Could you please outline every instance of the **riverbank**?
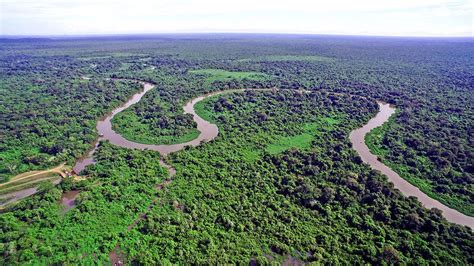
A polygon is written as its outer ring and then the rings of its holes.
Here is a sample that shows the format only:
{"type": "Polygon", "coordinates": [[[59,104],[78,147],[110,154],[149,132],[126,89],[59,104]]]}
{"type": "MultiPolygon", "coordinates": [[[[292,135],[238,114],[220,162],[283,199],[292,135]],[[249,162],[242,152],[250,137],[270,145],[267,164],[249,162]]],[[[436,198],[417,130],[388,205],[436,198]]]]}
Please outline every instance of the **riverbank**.
{"type": "MultiPolygon", "coordinates": [[[[164,157],[171,153],[176,152],[183,149],[187,146],[197,146],[204,142],[212,140],[217,137],[219,131],[218,127],[197,114],[195,109],[195,105],[206,98],[226,93],[237,92],[242,92],[247,89],[233,89],[214,92],[197,97],[186,103],[183,109],[185,114],[191,114],[196,123],[199,134],[195,139],[183,143],[166,145],[159,145],[138,143],[128,140],[114,130],[111,122],[114,116],[136,103],[140,101],[147,92],[155,87],[155,85],[147,82],[140,82],[145,86],[143,90],[135,94],[126,102],[111,112],[105,117],[98,121],[96,128],[100,136],[98,141],[108,140],[111,144],[129,149],[150,150],[158,151],[164,157]]],[[[474,227],[474,218],[461,213],[458,211],[448,207],[436,200],[423,193],[420,189],[408,182],[387,166],[379,161],[377,157],[371,153],[365,142],[365,137],[371,130],[380,126],[387,121],[395,112],[395,108],[386,103],[378,102],[380,109],[376,116],[363,126],[351,132],[349,137],[353,147],[358,153],[364,162],[368,164],[374,169],[387,176],[389,181],[406,196],[414,196],[427,208],[436,208],[442,210],[446,219],[451,222],[474,227]]],[[[98,142],[96,142],[93,149],[83,158],[77,161],[74,170],[77,174],[87,166],[94,163],[93,154],[97,148],[98,142]]],[[[175,171],[172,166],[168,165],[162,161],[162,165],[170,171],[175,171]]],[[[276,89],[254,89],[259,91],[274,90],[276,89]]]]}
{"type": "MultiPolygon", "coordinates": [[[[365,142],[373,154],[377,155],[379,160],[396,172],[406,180],[431,197],[439,201],[445,205],[457,210],[471,217],[474,217],[474,205],[469,203],[469,195],[465,195],[465,198],[460,198],[458,193],[439,193],[436,188],[438,184],[425,175],[426,171],[433,171],[436,167],[435,162],[431,161],[429,157],[418,154],[410,157],[412,161],[417,166],[412,166],[408,165],[405,159],[408,156],[399,157],[399,159],[394,159],[392,151],[389,146],[383,143],[386,135],[391,131],[393,132],[393,127],[401,127],[396,122],[395,118],[399,113],[397,109],[396,114],[391,116],[388,121],[381,126],[374,129],[365,137],[365,142]],[[414,171],[414,169],[420,170],[422,171],[414,171]]],[[[397,147],[398,150],[406,150],[406,148],[397,147]]],[[[455,189],[453,186],[451,189],[455,189]]]]}
{"type": "Polygon", "coordinates": [[[394,114],[396,109],[392,106],[386,103],[378,102],[380,110],[375,117],[370,120],[362,127],[352,131],[349,137],[351,141],[353,149],[357,151],[363,162],[369,165],[373,169],[379,171],[387,177],[389,181],[407,197],[412,196],[417,198],[425,208],[436,208],[443,211],[443,215],[448,221],[459,224],[468,226],[474,229],[474,218],[466,215],[439,202],[439,201],[430,197],[424,193],[417,187],[413,185],[401,177],[389,167],[379,161],[378,157],[371,152],[365,141],[365,137],[370,131],[383,125],[394,114]]]}

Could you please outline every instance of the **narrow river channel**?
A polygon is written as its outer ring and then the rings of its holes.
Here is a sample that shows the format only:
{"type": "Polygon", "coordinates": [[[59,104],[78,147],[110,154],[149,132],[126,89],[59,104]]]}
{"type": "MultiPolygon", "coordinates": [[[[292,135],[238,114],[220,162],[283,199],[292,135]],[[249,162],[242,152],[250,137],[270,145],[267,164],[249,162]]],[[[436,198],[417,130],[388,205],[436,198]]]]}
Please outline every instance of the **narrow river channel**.
{"type": "MultiPolygon", "coordinates": [[[[386,103],[378,102],[379,107],[379,111],[376,116],[363,126],[351,132],[349,137],[353,146],[364,162],[388,177],[389,181],[406,196],[414,196],[427,208],[436,208],[442,210],[444,215],[448,221],[468,226],[474,229],[474,218],[461,213],[454,209],[450,208],[425,194],[418,188],[408,182],[387,166],[382,163],[378,160],[376,155],[372,154],[365,143],[365,136],[373,129],[380,126],[387,121],[395,112],[395,108],[386,103]]],[[[193,115],[193,119],[197,124],[197,128],[201,134],[195,139],[185,143],[168,145],[152,145],[137,143],[126,139],[114,131],[112,127],[111,121],[115,115],[132,105],[138,102],[154,85],[149,83],[143,83],[145,87],[143,91],[134,95],[130,100],[120,107],[116,109],[103,119],[98,122],[97,129],[103,140],[108,140],[113,144],[118,146],[127,148],[146,149],[154,150],[159,152],[164,156],[170,153],[178,151],[182,149],[186,146],[197,146],[203,141],[208,141],[214,139],[218,134],[218,127],[205,120],[196,114],[194,107],[197,103],[208,97],[219,94],[231,92],[243,91],[245,89],[220,91],[200,96],[186,103],[184,107],[184,113],[193,115]]],[[[81,170],[88,164],[94,162],[88,157],[85,162],[78,162],[74,169],[77,172],[81,170]]],[[[162,161],[162,165],[174,172],[173,168],[162,161]]]]}
{"type": "MultiPolygon", "coordinates": [[[[134,95],[125,103],[110,113],[105,117],[98,121],[96,128],[100,136],[98,140],[108,140],[110,143],[120,147],[145,150],[145,149],[157,151],[164,156],[183,149],[187,146],[198,146],[203,141],[208,141],[217,137],[218,133],[218,127],[197,115],[194,109],[194,105],[208,97],[224,93],[242,91],[245,89],[237,89],[215,92],[197,97],[186,103],[183,108],[185,114],[191,114],[197,125],[197,128],[200,133],[198,137],[190,141],[184,143],[165,145],[158,145],[137,143],[126,139],[122,136],[113,130],[111,121],[114,116],[136,103],[150,90],[155,86],[149,83],[142,83],[144,86],[144,90],[134,95]]],[[[73,169],[76,173],[80,173],[86,166],[94,163],[92,156],[98,146],[94,144],[94,148],[83,158],[79,159],[73,169]]]]}
{"type": "MultiPolygon", "coordinates": [[[[217,137],[218,133],[218,127],[197,115],[194,108],[194,105],[208,97],[224,93],[243,91],[246,89],[237,89],[220,91],[203,95],[193,99],[185,104],[184,108],[184,113],[193,115],[193,119],[197,124],[197,128],[200,132],[199,136],[195,139],[185,143],[166,145],[153,145],[137,143],[126,139],[113,130],[111,122],[114,116],[141,100],[144,95],[150,90],[154,88],[153,84],[141,82],[145,86],[143,90],[130,97],[129,100],[119,107],[115,109],[97,123],[97,129],[100,136],[93,149],[84,157],[78,160],[73,168],[76,173],[80,173],[86,166],[94,163],[93,154],[97,148],[98,141],[107,140],[114,145],[126,148],[157,150],[163,156],[180,150],[187,146],[197,146],[204,141],[209,141],[217,137]]],[[[364,139],[366,135],[373,129],[380,126],[390,118],[395,112],[395,108],[386,103],[378,102],[380,109],[376,116],[363,126],[351,132],[349,137],[352,144],[353,149],[357,151],[363,162],[367,164],[372,168],[379,171],[388,177],[389,181],[406,196],[414,196],[427,208],[436,208],[442,210],[444,216],[448,221],[474,228],[474,217],[468,216],[448,207],[436,200],[423,193],[420,189],[408,182],[387,166],[379,161],[376,155],[372,154],[366,144],[364,139]]],[[[161,160],[160,164],[168,169],[171,175],[175,175],[175,169],[161,160]]],[[[272,90],[270,89],[256,89],[259,90],[272,90]]],[[[28,191],[27,195],[33,191],[28,191]]]]}
{"type": "Polygon", "coordinates": [[[371,168],[379,171],[383,174],[387,176],[389,181],[406,196],[414,196],[421,202],[424,207],[429,208],[436,208],[443,211],[443,215],[448,221],[459,224],[468,226],[474,229],[474,218],[466,215],[454,209],[450,208],[425,194],[417,187],[413,185],[401,177],[393,170],[378,160],[377,156],[371,153],[365,142],[365,137],[371,130],[380,126],[387,121],[395,112],[395,108],[389,104],[378,102],[379,107],[379,111],[375,117],[362,127],[355,130],[350,133],[350,141],[351,139],[353,149],[357,151],[363,162],[371,166],[371,168]]]}

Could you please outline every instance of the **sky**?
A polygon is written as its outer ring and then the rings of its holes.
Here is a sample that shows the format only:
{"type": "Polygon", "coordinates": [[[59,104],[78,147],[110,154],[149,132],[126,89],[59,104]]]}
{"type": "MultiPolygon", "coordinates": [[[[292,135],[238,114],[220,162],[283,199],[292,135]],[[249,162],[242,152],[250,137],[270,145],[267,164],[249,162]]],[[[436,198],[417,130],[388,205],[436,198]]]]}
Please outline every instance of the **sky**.
{"type": "Polygon", "coordinates": [[[399,36],[473,36],[474,14],[474,0],[236,0],[232,1],[224,0],[0,0],[0,35],[69,35],[114,34],[169,33],[203,33],[207,32],[246,33],[291,33],[399,36]]]}

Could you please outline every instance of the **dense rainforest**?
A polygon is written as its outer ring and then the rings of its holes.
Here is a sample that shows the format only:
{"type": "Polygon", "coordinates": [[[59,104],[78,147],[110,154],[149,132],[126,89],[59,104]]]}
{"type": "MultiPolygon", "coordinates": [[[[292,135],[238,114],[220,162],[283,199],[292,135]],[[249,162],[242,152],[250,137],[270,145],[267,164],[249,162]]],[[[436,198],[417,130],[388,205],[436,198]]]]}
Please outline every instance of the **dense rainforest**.
{"type": "Polygon", "coordinates": [[[43,183],[39,193],[0,212],[2,264],[44,263],[107,262],[111,251],[116,249],[127,263],[178,263],[185,264],[254,262],[389,263],[440,263],[473,264],[474,234],[470,228],[448,223],[439,211],[424,209],[416,199],[404,197],[384,176],[365,165],[351,148],[348,133],[366,122],[377,112],[376,99],[396,105],[397,113],[384,126],[372,131],[366,142],[382,161],[430,196],[469,215],[474,215],[473,119],[474,49],[471,39],[439,39],[256,35],[172,35],[167,36],[115,37],[104,38],[0,40],[0,178],[4,181],[27,170],[44,169],[65,162],[71,164],[88,150],[97,136],[95,121],[142,88],[136,79],[157,84],[140,102],[116,116],[112,122],[114,129],[126,138],[137,142],[159,144],[178,143],[193,139],[198,133],[191,116],[183,114],[182,106],[192,98],[209,92],[232,88],[278,88],[282,90],[236,92],[208,98],[196,106],[197,112],[204,118],[217,124],[220,130],[218,138],[210,142],[172,154],[164,159],[178,171],[166,187],[160,186],[169,175],[159,163],[160,155],[156,152],[123,149],[103,141],[95,155],[96,163],[85,170],[79,182],[66,178],[57,187],[43,183]],[[72,209],[66,212],[60,203],[62,191],[81,190],[72,209]]]}
{"type": "Polygon", "coordinates": [[[0,111],[0,134],[2,138],[0,145],[0,181],[5,181],[12,175],[36,169],[42,169],[67,161],[72,163],[74,158],[80,157],[85,151],[89,149],[92,141],[97,137],[94,128],[97,120],[102,116],[112,107],[120,105],[128,96],[141,89],[141,85],[135,82],[110,80],[87,80],[81,79],[80,69],[81,65],[70,60],[66,57],[44,57],[12,56],[1,60],[0,87],[2,103],[0,111]]]}

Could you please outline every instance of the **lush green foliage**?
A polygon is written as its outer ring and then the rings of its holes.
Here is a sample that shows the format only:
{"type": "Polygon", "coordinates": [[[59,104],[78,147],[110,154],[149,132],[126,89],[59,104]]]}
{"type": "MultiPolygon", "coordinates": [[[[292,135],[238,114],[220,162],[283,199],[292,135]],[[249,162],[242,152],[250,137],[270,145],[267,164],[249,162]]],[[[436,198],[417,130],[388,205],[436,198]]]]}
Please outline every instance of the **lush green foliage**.
{"type": "MultiPolygon", "coordinates": [[[[191,115],[183,114],[182,107],[187,100],[194,95],[193,86],[199,86],[196,81],[186,75],[182,74],[180,69],[174,70],[168,66],[176,62],[167,59],[165,64],[156,68],[144,67],[138,63],[128,63],[127,67],[120,70],[112,75],[126,78],[147,80],[153,83],[157,84],[155,88],[148,92],[140,102],[127,109],[115,116],[112,122],[115,130],[121,134],[127,139],[142,143],[155,144],[163,144],[180,143],[188,141],[196,137],[200,133],[195,129],[196,125],[191,115]]],[[[158,66],[162,63],[156,63],[158,66]]]]}
{"type": "MultiPolygon", "coordinates": [[[[466,145],[467,151],[456,151],[456,153],[462,155],[455,161],[455,156],[450,150],[455,147],[450,146],[458,144],[452,137],[446,140],[440,139],[439,142],[434,142],[427,144],[430,138],[429,134],[446,135],[453,131],[449,125],[448,129],[440,128],[438,133],[427,131],[426,135],[415,134],[398,139],[394,132],[407,131],[406,127],[412,127],[419,128],[425,126],[429,127],[432,124],[424,120],[415,125],[411,125],[407,123],[401,124],[396,123],[400,115],[406,115],[405,111],[389,121],[381,127],[375,129],[366,137],[366,141],[371,150],[385,163],[410,182],[432,197],[437,199],[469,215],[474,215],[474,184],[472,181],[472,174],[468,171],[472,164],[472,158],[469,151],[469,145],[466,145]],[[448,143],[449,139],[455,143],[448,143]],[[411,149],[416,148],[416,151],[411,149]]],[[[469,131],[467,124],[465,131],[469,131]]]]}
{"type": "MultiPolygon", "coordinates": [[[[137,142],[151,144],[166,144],[181,143],[189,141],[197,137],[200,133],[194,128],[196,127],[191,115],[181,114],[182,106],[188,98],[193,90],[192,86],[209,88],[213,82],[220,81],[232,81],[237,82],[241,80],[263,80],[267,77],[261,73],[253,72],[232,72],[215,69],[192,70],[187,73],[179,73],[180,77],[170,76],[169,72],[154,68],[144,72],[152,76],[151,81],[158,84],[156,91],[151,91],[146,99],[116,116],[113,121],[114,129],[126,138],[137,142]],[[186,86],[188,93],[183,93],[170,95],[170,91],[174,91],[181,86],[186,86]],[[196,83],[195,78],[200,81],[204,83],[196,83]],[[170,88],[165,90],[162,87],[170,88]]],[[[119,74],[119,76],[131,77],[125,74],[119,74]]]]}
{"type": "Polygon", "coordinates": [[[159,154],[149,151],[130,151],[103,144],[96,157],[98,163],[85,171],[91,178],[78,184],[66,179],[57,189],[42,185],[41,193],[0,214],[0,238],[1,264],[107,262],[109,252],[119,243],[129,262],[154,263],[246,263],[252,260],[264,263],[294,259],[309,262],[359,264],[406,263],[473,264],[473,232],[468,228],[447,223],[438,211],[423,209],[415,199],[401,196],[385,178],[364,165],[351,149],[347,137],[351,130],[367,121],[376,111],[375,98],[395,104],[399,111],[389,124],[373,132],[368,141],[372,149],[388,164],[427,193],[472,216],[473,196],[473,98],[474,48],[471,40],[289,36],[182,36],[47,40],[0,40],[0,177],[4,179],[14,174],[33,169],[41,169],[80,157],[96,137],[95,128],[96,120],[139,89],[138,83],[107,79],[111,77],[138,79],[158,84],[140,102],[118,115],[113,122],[115,129],[129,139],[149,143],[183,142],[197,133],[191,117],[182,113],[182,105],[194,97],[212,91],[233,88],[271,88],[315,90],[310,94],[288,91],[234,93],[210,98],[197,106],[198,113],[220,125],[220,135],[215,141],[171,155],[168,161],[178,169],[173,183],[158,192],[154,187],[167,176],[159,165],[159,154]],[[75,208],[65,214],[58,203],[62,190],[82,189],[75,208]],[[148,215],[131,230],[127,228],[143,211],[148,215]],[[348,98],[347,93],[366,97],[348,98]],[[158,203],[147,209],[155,199],[158,203]]]}
{"type": "Polygon", "coordinates": [[[79,184],[70,185],[67,180],[58,188],[46,188],[44,193],[30,198],[21,202],[8,212],[0,215],[0,250],[4,257],[0,260],[1,264],[18,264],[31,263],[52,264],[61,262],[74,264],[79,262],[88,263],[95,261],[107,262],[109,253],[115,246],[127,228],[151,203],[156,192],[155,185],[164,179],[167,174],[164,169],[159,166],[159,154],[155,152],[120,149],[106,143],[100,147],[97,156],[98,163],[89,169],[90,179],[79,184]],[[59,202],[62,189],[81,189],[82,191],[76,200],[77,207],[64,213],[59,202]]]}
{"type": "MultiPolygon", "coordinates": [[[[253,145],[248,142],[246,151],[243,152],[253,159],[258,154],[265,151],[271,154],[276,154],[291,148],[308,149],[311,145],[314,138],[319,135],[321,130],[328,130],[332,129],[334,124],[343,119],[343,117],[336,118],[332,117],[320,117],[317,113],[313,113],[311,118],[312,122],[305,123],[299,122],[288,125],[280,125],[280,130],[275,136],[263,128],[251,128],[254,130],[253,139],[257,142],[253,145]],[[260,143],[269,143],[262,147],[260,143]]],[[[224,115],[236,111],[233,103],[226,99],[225,95],[220,95],[218,101],[213,105],[207,104],[213,98],[209,98],[198,103],[195,108],[200,116],[207,120],[216,123],[220,121],[213,114],[216,110],[224,115]]],[[[248,110],[237,110],[240,111],[255,111],[262,106],[257,103],[253,102],[243,106],[248,110]]],[[[286,101],[286,92],[281,92],[278,100],[286,101]]],[[[262,109],[261,119],[266,120],[268,116],[262,109]]],[[[239,104],[242,100],[238,100],[239,104]]],[[[274,102],[273,104],[278,104],[274,102]]]]}
{"type": "Polygon", "coordinates": [[[239,61],[244,62],[248,62],[257,61],[268,62],[289,61],[295,61],[324,62],[329,62],[334,61],[334,59],[329,57],[314,55],[271,55],[273,56],[268,56],[252,58],[242,59],[239,61]]]}
{"type": "Polygon", "coordinates": [[[267,77],[265,74],[257,72],[249,72],[237,71],[235,72],[218,69],[201,69],[197,70],[192,70],[188,73],[194,74],[205,77],[205,85],[209,85],[216,81],[222,81],[241,80],[245,79],[252,80],[263,80],[267,77]]]}
{"type": "Polygon", "coordinates": [[[42,195],[26,200],[1,216],[2,240],[6,263],[40,262],[44,263],[88,261],[106,261],[109,252],[119,243],[129,262],[148,263],[166,262],[193,263],[258,261],[264,263],[274,260],[283,261],[290,259],[309,261],[348,263],[366,262],[375,263],[425,263],[429,261],[441,263],[471,263],[473,235],[468,229],[448,224],[438,212],[423,210],[415,199],[406,199],[393,189],[382,176],[368,169],[353,152],[344,136],[353,128],[367,120],[376,110],[376,104],[360,98],[351,99],[347,96],[332,97],[321,93],[304,94],[289,92],[251,92],[230,94],[209,99],[204,107],[221,128],[221,135],[215,140],[197,148],[186,150],[172,155],[171,161],[178,171],[173,183],[162,190],[155,191],[155,185],[164,179],[164,170],[159,167],[159,154],[149,151],[135,151],[116,148],[106,143],[101,146],[97,155],[97,163],[87,171],[92,177],[83,183],[76,207],[63,215],[57,202],[60,196],[59,189],[50,189],[42,195]],[[305,151],[291,150],[273,155],[261,149],[289,132],[302,133],[305,128],[302,124],[320,123],[310,149],[305,151]],[[320,121],[333,121],[333,117],[352,117],[344,123],[335,123],[330,127],[320,121]],[[260,154],[250,161],[245,158],[249,148],[261,150],[260,154]],[[147,218],[139,221],[136,227],[128,229],[143,211],[147,218]],[[256,140],[255,132],[268,132],[256,140]],[[216,111],[223,102],[227,103],[222,111],[216,111]],[[156,196],[158,203],[147,209],[156,196]],[[446,243],[457,243],[446,249],[446,243]]]}
{"type": "Polygon", "coordinates": [[[31,57],[13,56],[2,58],[1,62],[3,71],[0,71],[0,95],[2,102],[0,109],[0,134],[2,138],[0,145],[0,181],[4,181],[12,175],[35,169],[42,169],[67,161],[71,162],[90,148],[90,144],[97,136],[95,125],[98,118],[104,115],[107,111],[123,102],[131,94],[139,89],[139,85],[133,82],[80,79],[81,67],[85,68],[75,60],[62,57],[31,57]]]}
{"type": "Polygon", "coordinates": [[[173,154],[170,158],[178,173],[173,182],[160,197],[162,204],[147,212],[147,218],[127,235],[121,246],[136,263],[151,264],[168,261],[183,264],[218,263],[235,263],[254,260],[267,264],[270,260],[284,261],[291,258],[304,261],[316,261],[322,263],[412,263],[421,264],[429,262],[448,263],[467,263],[470,259],[473,237],[468,229],[446,224],[438,212],[423,210],[415,199],[406,199],[393,189],[381,175],[369,170],[354,153],[345,137],[351,129],[367,120],[376,110],[376,104],[360,98],[351,99],[346,96],[333,97],[319,93],[307,94],[280,92],[252,92],[229,94],[212,98],[205,102],[200,110],[206,110],[222,131],[217,139],[200,147],[173,154]],[[301,124],[333,121],[332,117],[346,117],[345,123],[319,124],[310,149],[303,151],[294,149],[273,155],[265,151],[265,147],[291,132],[296,136],[307,129],[301,124]],[[255,149],[261,153],[248,161],[247,154],[255,149]],[[447,250],[443,243],[452,241],[459,244],[447,250]]]}

